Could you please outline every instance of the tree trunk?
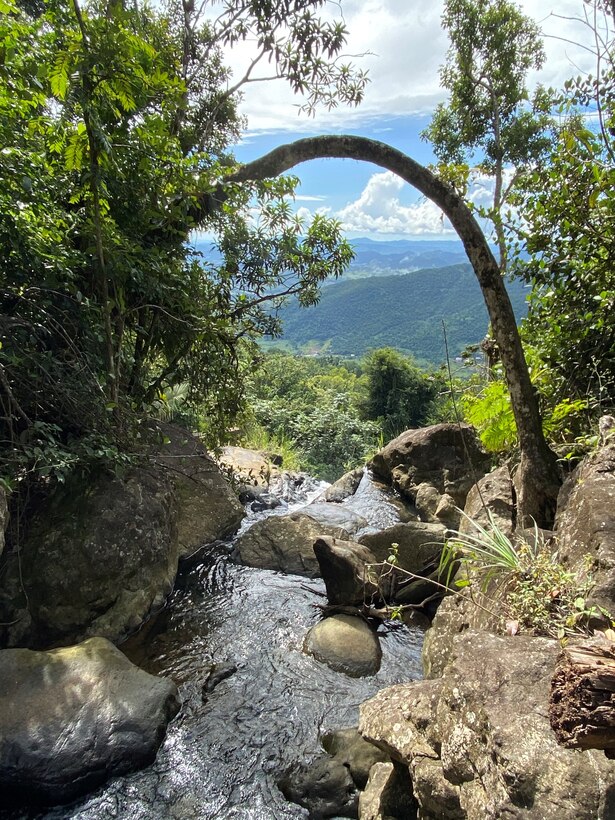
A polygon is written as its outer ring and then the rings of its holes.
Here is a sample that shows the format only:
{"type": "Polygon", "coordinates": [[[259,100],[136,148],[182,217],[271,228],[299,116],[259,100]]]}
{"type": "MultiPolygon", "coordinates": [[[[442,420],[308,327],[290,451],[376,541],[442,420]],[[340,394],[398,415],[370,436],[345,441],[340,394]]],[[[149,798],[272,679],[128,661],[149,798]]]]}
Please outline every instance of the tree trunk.
{"type": "Polygon", "coordinates": [[[615,756],[615,643],[611,642],[582,646],[569,646],[561,653],[552,682],[549,710],[550,722],[559,743],[567,748],[580,749],[602,749],[610,757],[615,756]]]}
{"type": "Polygon", "coordinates": [[[401,152],[384,143],[361,137],[346,135],[308,138],[278,147],[266,155],[243,166],[227,179],[232,183],[274,177],[305,161],[320,158],[347,158],[371,162],[398,175],[441,208],[460,237],[481,287],[491,322],[493,335],[499,348],[517,427],[521,457],[516,483],[517,489],[518,524],[530,527],[534,519],[539,526],[551,527],[560,480],[555,457],[544,440],[537,400],[529,375],[512,307],[498,265],[476,220],[460,196],[431,172],[401,152]]]}

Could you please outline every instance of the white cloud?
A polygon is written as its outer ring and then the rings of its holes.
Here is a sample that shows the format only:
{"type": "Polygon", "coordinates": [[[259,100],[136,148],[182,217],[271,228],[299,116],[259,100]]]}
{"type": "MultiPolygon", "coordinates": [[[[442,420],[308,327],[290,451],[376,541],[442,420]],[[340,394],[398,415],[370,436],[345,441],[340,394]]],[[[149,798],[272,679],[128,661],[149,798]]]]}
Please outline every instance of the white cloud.
{"type": "Polygon", "coordinates": [[[350,232],[434,236],[451,235],[454,231],[438,207],[428,200],[421,200],[409,205],[401,204],[398,195],[406,183],[390,171],[372,175],[358,199],[350,203],[333,215],[342,222],[345,231],[350,232]]]}
{"type": "MultiPolygon", "coordinates": [[[[250,131],[287,130],[347,131],[385,116],[399,116],[430,112],[445,96],[439,85],[439,67],[444,61],[449,40],[441,27],[442,0],[354,0],[342,0],[341,8],[349,33],[346,51],[358,65],[369,70],[371,80],[361,106],[356,109],[341,107],[332,111],[319,111],[313,120],[296,116],[302,98],[294,96],[283,81],[259,83],[245,86],[242,110],[247,116],[250,131]]],[[[582,70],[593,70],[593,60],[583,46],[592,46],[591,31],[574,19],[584,15],[583,0],[561,0],[557,3],[540,0],[522,0],[520,6],[543,28],[548,61],[542,71],[532,78],[547,85],[561,86],[567,77],[582,70]]],[[[249,63],[252,50],[251,44],[239,44],[226,54],[235,79],[239,78],[249,63]]],[[[341,7],[332,2],[328,8],[330,16],[339,17],[341,7]]],[[[318,14],[326,17],[327,7],[318,14]]]]}

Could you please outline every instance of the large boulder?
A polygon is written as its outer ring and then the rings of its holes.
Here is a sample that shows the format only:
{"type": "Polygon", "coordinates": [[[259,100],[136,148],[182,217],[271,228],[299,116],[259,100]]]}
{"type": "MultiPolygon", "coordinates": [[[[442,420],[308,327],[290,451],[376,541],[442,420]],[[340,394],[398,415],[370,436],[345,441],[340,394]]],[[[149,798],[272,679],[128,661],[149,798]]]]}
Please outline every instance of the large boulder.
{"type": "Polygon", "coordinates": [[[321,501],[339,503],[352,496],[353,496],[360,484],[364,474],[364,468],[361,467],[347,473],[328,487],[317,500],[321,501]]]}
{"type": "Polygon", "coordinates": [[[245,512],[200,443],[185,431],[170,425],[160,425],[156,432],[159,441],[145,465],[134,468],[122,477],[106,474],[91,476],[87,482],[75,479],[59,489],[33,514],[18,550],[5,554],[5,581],[0,599],[0,616],[3,623],[16,622],[4,629],[4,640],[9,646],[24,645],[40,648],[59,642],[72,642],[98,634],[117,642],[140,626],[149,614],[161,608],[174,584],[179,560],[204,544],[236,530],[245,512]]]}
{"type": "Polygon", "coordinates": [[[560,492],[555,523],[555,530],[560,561],[573,567],[582,565],[587,560],[596,584],[588,599],[588,603],[600,605],[615,615],[615,442],[611,438],[608,443],[583,461],[566,481],[560,492]]]}
{"type": "Polygon", "coordinates": [[[274,515],[256,522],[236,540],[236,554],[241,563],[245,565],[311,577],[318,577],[320,570],[313,548],[314,541],[320,536],[328,535],[345,540],[350,538],[348,531],[341,526],[321,524],[303,511],[281,516],[274,515]]]}
{"type": "Polygon", "coordinates": [[[375,557],[366,547],[351,541],[345,541],[322,535],[314,541],[313,547],[325,585],[329,602],[333,605],[360,605],[368,601],[378,593],[378,577],[370,566],[376,563],[375,557]]]}
{"type": "MultiPolygon", "coordinates": [[[[425,483],[435,488],[440,495],[448,495],[459,508],[463,509],[467,494],[473,483],[489,469],[490,458],[483,449],[472,426],[464,424],[443,423],[424,428],[406,431],[390,442],[374,456],[369,466],[375,474],[391,484],[395,489],[414,502],[420,485],[425,483]]],[[[435,512],[439,502],[434,496],[429,503],[435,512]]]]}
{"type": "Polygon", "coordinates": [[[336,671],[342,672],[352,677],[362,677],[376,674],[380,668],[382,652],[377,635],[368,623],[360,617],[340,614],[326,618],[310,629],[304,642],[304,651],[336,671]]]}
{"type": "Polygon", "coordinates": [[[0,652],[0,785],[4,805],[31,803],[53,804],[70,801],[95,788],[109,777],[133,771],[151,763],[164,737],[167,725],[179,708],[176,685],[170,680],[149,675],[135,666],[115,647],[103,638],[93,638],[79,645],[43,652],[10,648],[0,652]]]}
{"type": "Polygon", "coordinates": [[[515,518],[516,514],[512,480],[508,467],[504,465],[488,473],[472,486],[468,493],[464,510],[464,515],[459,528],[462,533],[476,534],[476,529],[471,525],[470,520],[487,529],[494,523],[508,538],[512,538],[515,530],[515,518]]]}
{"type": "Polygon", "coordinates": [[[550,683],[559,647],[557,641],[526,636],[498,636],[469,630],[455,637],[442,678],[390,687],[362,705],[359,729],[364,736],[409,768],[421,818],[484,820],[490,818],[535,818],[539,820],[584,820],[615,816],[615,770],[600,752],[580,753],[560,748],[550,727],[548,709],[550,683]]]}
{"type": "Polygon", "coordinates": [[[216,463],[198,439],[182,428],[169,424],[158,424],[163,443],[157,447],[152,455],[154,464],[172,484],[176,510],[175,517],[179,558],[184,560],[202,546],[218,539],[222,539],[236,532],[245,514],[243,507],[216,463]]]}
{"type": "Polygon", "coordinates": [[[381,531],[360,536],[358,540],[373,553],[377,561],[381,562],[387,560],[393,550],[393,545],[397,543],[397,556],[398,566],[412,573],[419,573],[428,565],[439,562],[440,557],[445,540],[446,529],[442,525],[417,522],[406,522],[397,524],[381,531]]]}
{"type": "Polygon", "coordinates": [[[330,731],[322,737],[322,745],[326,752],[347,768],[354,782],[359,789],[364,789],[368,780],[370,771],[375,764],[389,761],[389,757],[380,749],[363,738],[355,727],[330,731]]]}

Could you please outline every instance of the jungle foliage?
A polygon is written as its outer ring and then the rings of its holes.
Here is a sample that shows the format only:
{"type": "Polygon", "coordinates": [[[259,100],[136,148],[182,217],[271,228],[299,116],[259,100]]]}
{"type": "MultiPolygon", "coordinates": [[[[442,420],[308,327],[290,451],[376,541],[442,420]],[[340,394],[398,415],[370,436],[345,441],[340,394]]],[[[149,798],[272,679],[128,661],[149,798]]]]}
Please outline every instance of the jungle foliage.
{"type": "Polygon", "coordinates": [[[257,63],[234,83],[222,59],[222,47],[255,37],[268,70],[304,93],[307,107],[360,101],[366,77],[336,59],[346,39],[343,24],[319,21],[314,12],[325,0],[226,2],[218,18],[201,18],[191,3],[156,4],[66,0],[16,4],[0,0],[0,444],[3,480],[10,482],[32,476],[64,479],[73,468],[102,462],[110,464],[140,441],[140,421],[165,394],[184,384],[188,402],[199,410],[209,442],[218,441],[242,405],[245,376],[258,360],[254,343],[264,332],[275,333],[278,327],[266,305],[280,294],[296,294],[305,305],[317,300],[319,283],[342,272],[353,255],[336,222],[323,217],[306,226],[293,216],[286,198],[293,191],[293,179],[227,188],[223,207],[212,208],[212,193],[234,164],[226,147],[238,138],[243,123],[236,108],[242,83],[256,80],[257,63]],[[189,244],[190,233],[199,228],[216,234],[225,259],[220,266],[208,266],[189,244]],[[248,216],[255,197],[260,215],[256,223],[248,216]]]}

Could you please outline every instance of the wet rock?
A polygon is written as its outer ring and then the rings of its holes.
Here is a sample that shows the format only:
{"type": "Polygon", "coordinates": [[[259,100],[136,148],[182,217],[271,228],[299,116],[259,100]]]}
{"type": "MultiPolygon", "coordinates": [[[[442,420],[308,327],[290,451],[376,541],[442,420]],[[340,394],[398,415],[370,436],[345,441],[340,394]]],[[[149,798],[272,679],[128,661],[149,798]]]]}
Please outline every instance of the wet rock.
{"type": "Polygon", "coordinates": [[[4,802],[52,804],[69,801],[92,790],[109,777],[136,770],[151,763],[164,736],[167,724],[179,709],[177,690],[172,680],[154,677],[137,668],[118,650],[104,638],[93,638],[79,645],[45,652],[9,648],[0,653],[0,784],[4,802]]]}
{"type": "Polygon", "coordinates": [[[19,554],[7,554],[6,580],[3,591],[4,602],[3,621],[20,620],[5,631],[5,638],[9,645],[49,646],[54,641],[72,641],[98,634],[116,641],[137,628],[151,611],[161,608],[173,586],[178,564],[179,551],[174,525],[172,484],[160,471],[139,471],[123,479],[102,475],[85,486],[82,481],[70,482],[47,502],[31,522],[19,554]],[[27,599],[21,592],[21,578],[27,599]]]}
{"type": "Polygon", "coordinates": [[[365,547],[355,542],[341,540],[326,536],[315,539],[313,547],[325,585],[329,603],[335,605],[360,605],[371,600],[378,592],[378,577],[369,565],[377,563],[374,555],[365,547]]]}
{"type": "Polygon", "coordinates": [[[219,662],[212,665],[203,688],[203,694],[204,698],[209,694],[223,681],[227,679],[237,672],[237,666],[231,662],[219,662]]]}
{"type": "Polygon", "coordinates": [[[349,540],[349,534],[343,527],[323,525],[311,517],[300,513],[281,516],[275,515],[257,522],[237,539],[236,550],[239,560],[245,565],[312,577],[318,577],[320,570],[313,548],[314,540],[323,535],[328,535],[345,540],[349,540]]]}
{"type": "Polygon", "coordinates": [[[583,461],[566,481],[560,493],[555,523],[559,559],[573,567],[582,565],[587,555],[596,584],[588,599],[588,603],[599,605],[615,613],[615,442],[609,437],[609,442],[583,461]]]}
{"type": "Polygon", "coordinates": [[[374,630],[362,618],[343,614],[332,616],[321,621],[309,630],[304,643],[304,651],[314,656],[319,661],[325,663],[336,671],[342,672],[352,677],[361,677],[376,674],[380,667],[382,652],[378,638],[374,630]]]}
{"type": "Polygon", "coordinates": [[[313,519],[319,524],[329,527],[335,527],[342,528],[351,535],[355,534],[361,529],[367,526],[367,520],[349,507],[331,503],[313,503],[302,508],[292,515],[303,515],[308,516],[313,519]]]}
{"type": "Polygon", "coordinates": [[[602,754],[591,752],[581,754],[558,747],[548,719],[548,699],[550,683],[559,647],[556,641],[526,636],[509,637],[471,631],[456,635],[441,678],[386,688],[361,707],[360,728],[362,735],[388,752],[395,760],[409,767],[415,796],[420,806],[420,817],[477,819],[507,817],[526,817],[538,820],[579,820],[615,816],[615,770],[602,754]]]}
{"type": "Polygon", "coordinates": [[[18,621],[4,631],[5,644],[44,647],[59,642],[70,642],[98,634],[118,642],[139,627],[148,616],[161,608],[174,585],[179,559],[199,545],[236,530],[245,512],[200,443],[183,429],[161,424],[156,434],[159,440],[152,450],[148,466],[131,470],[124,478],[102,473],[86,481],[78,478],[57,489],[30,520],[18,553],[7,553],[4,585],[0,597],[0,621],[18,621]]]}
{"type": "Polygon", "coordinates": [[[379,762],[372,767],[365,790],[359,795],[359,820],[416,820],[418,807],[413,795],[411,779],[407,767],[389,762],[379,762]]]}
{"type": "Polygon", "coordinates": [[[433,486],[440,495],[449,494],[459,508],[463,508],[467,494],[476,477],[482,476],[489,467],[489,457],[482,448],[472,427],[464,424],[445,423],[404,432],[375,455],[369,465],[375,474],[391,484],[394,488],[414,502],[420,484],[426,483],[433,486]]]}
{"type": "Polygon", "coordinates": [[[446,529],[440,524],[434,524],[418,522],[407,522],[398,524],[376,533],[372,533],[360,536],[358,540],[371,551],[379,562],[385,561],[392,552],[392,544],[398,544],[397,556],[399,566],[410,572],[419,573],[428,565],[439,560],[445,540],[446,529]]]}
{"type": "Polygon", "coordinates": [[[318,499],[318,501],[333,502],[341,502],[353,495],[359,486],[363,477],[364,472],[364,468],[362,467],[347,473],[328,487],[318,499]]]}
{"type": "Polygon", "coordinates": [[[365,740],[355,728],[335,730],[324,735],[322,739],[322,745],[325,751],[348,769],[354,782],[359,789],[365,788],[372,767],[378,763],[389,761],[389,757],[382,750],[365,740]]]}
{"type": "Polygon", "coordinates": [[[283,504],[277,496],[264,492],[255,499],[252,502],[250,506],[252,512],[258,512],[270,509],[275,509],[281,506],[283,504]]]}
{"type": "Polygon", "coordinates": [[[405,522],[419,520],[416,508],[408,499],[401,496],[390,486],[377,478],[366,469],[362,475],[360,483],[353,495],[348,497],[343,503],[347,507],[353,510],[365,518],[371,531],[378,531],[405,522]]]}
{"type": "Polygon", "coordinates": [[[278,786],[286,799],[308,809],[310,820],[319,820],[332,817],[347,817],[356,818],[358,811],[358,792],[347,768],[340,762],[334,758],[322,756],[308,764],[295,768],[278,782],[278,786]]]}

